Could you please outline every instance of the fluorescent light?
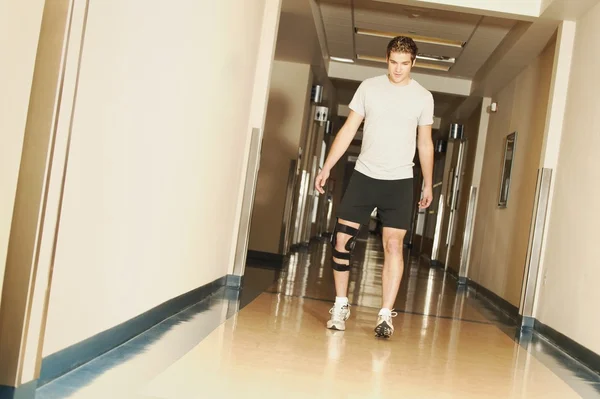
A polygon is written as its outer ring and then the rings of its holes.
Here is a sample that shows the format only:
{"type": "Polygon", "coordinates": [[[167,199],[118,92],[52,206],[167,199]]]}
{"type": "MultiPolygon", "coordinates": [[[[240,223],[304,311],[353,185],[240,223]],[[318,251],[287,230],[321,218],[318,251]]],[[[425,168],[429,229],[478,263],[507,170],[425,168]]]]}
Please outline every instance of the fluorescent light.
{"type": "Polygon", "coordinates": [[[339,57],[335,57],[331,56],[330,59],[333,61],[348,63],[354,63],[354,60],[352,59],[343,58],[339,57]]]}
{"type": "Polygon", "coordinates": [[[416,58],[418,59],[416,60],[421,60],[439,62],[449,63],[454,64],[455,62],[455,58],[446,57],[442,56],[438,56],[422,54],[418,54],[416,58]]]}
{"type": "Polygon", "coordinates": [[[357,54],[357,59],[360,60],[376,62],[387,63],[386,59],[381,57],[370,56],[362,55],[357,54]]]}
{"type": "Polygon", "coordinates": [[[357,34],[362,35],[379,37],[391,39],[398,36],[405,36],[410,37],[416,42],[426,43],[452,47],[462,48],[465,43],[461,41],[428,37],[410,34],[411,33],[398,33],[386,32],[368,29],[356,28],[355,30],[357,34]]]}
{"type": "Polygon", "coordinates": [[[418,68],[443,71],[448,72],[450,68],[450,66],[446,66],[442,65],[434,64],[420,62],[416,62],[415,67],[418,68]]]}
{"type": "MultiPolygon", "coordinates": [[[[417,61],[414,66],[417,68],[429,69],[434,70],[443,71],[447,72],[450,68],[450,66],[434,64],[423,62],[417,61]]],[[[382,57],[368,56],[361,55],[357,55],[357,59],[360,60],[375,62],[383,63],[387,63],[386,59],[382,57]]]]}

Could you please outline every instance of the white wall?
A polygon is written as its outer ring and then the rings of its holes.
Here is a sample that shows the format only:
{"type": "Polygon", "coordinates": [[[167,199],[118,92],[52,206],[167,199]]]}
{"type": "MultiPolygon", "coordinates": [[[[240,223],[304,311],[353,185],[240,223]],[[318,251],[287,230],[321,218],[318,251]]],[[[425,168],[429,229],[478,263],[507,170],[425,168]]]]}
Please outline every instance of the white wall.
{"type": "Polygon", "coordinates": [[[265,0],[244,3],[181,1],[176,5],[159,2],[107,0],[90,4],[68,167],[43,354],[48,355],[125,321],[165,301],[226,275],[229,265],[242,168],[251,107],[255,72],[265,0]]]}
{"type": "Polygon", "coordinates": [[[600,170],[597,162],[600,145],[600,102],[596,99],[600,88],[600,81],[597,70],[600,63],[600,49],[597,43],[600,36],[600,3],[578,21],[569,85],[565,118],[558,166],[555,172],[555,190],[548,231],[545,259],[545,282],[541,288],[539,307],[536,317],[543,323],[562,333],[591,350],[600,353],[600,320],[597,305],[600,301],[600,291],[598,287],[600,272],[598,257],[598,227],[600,223],[600,215],[597,210],[596,202],[600,195],[600,170]]]}
{"type": "Polygon", "coordinates": [[[21,0],[19,1],[0,1],[0,52],[3,60],[0,64],[0,295],[2,289],[11,223],[12,219],[18,174],[19,170],[32,81],[43,10],[44,0],[21,0]]]}

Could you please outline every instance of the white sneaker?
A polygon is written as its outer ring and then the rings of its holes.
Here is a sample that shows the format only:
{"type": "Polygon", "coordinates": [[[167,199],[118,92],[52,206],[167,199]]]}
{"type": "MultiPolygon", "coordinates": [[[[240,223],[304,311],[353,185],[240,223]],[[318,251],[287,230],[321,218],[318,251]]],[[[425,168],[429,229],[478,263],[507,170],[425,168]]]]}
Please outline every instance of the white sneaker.
{"type": "Polygon", "coordinates": [[[350,314],[350,305],[338,306],[334,305],[330,310],[331,318],[327,323],[327,328],[329,329],[343,331],[345,330],[345,321],[349,318],[350,314]]]}
{"type": "Polygon", "coordinates": [[[391,337],[394,332],[394,326],[393,328],[392,317],[397,317],[397,312],[392,312],[389,314],[379,314],[376,326],[374,330],[376,335],[376,337],[380,337],[387,338],[391,337]]]}

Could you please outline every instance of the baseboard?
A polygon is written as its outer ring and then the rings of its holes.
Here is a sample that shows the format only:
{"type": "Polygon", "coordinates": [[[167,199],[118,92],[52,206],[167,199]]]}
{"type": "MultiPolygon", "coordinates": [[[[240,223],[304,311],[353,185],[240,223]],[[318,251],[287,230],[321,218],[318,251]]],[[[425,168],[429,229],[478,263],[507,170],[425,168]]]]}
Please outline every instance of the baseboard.
{"type": "Polygon", "coordinates": [[[283,267],[284,256],[280,254],[265,252],[260,251],[248,250],[247,255],[247,259],[254,262],[267,264],[270,266],[280,267],[279,268],[283,267]]]}
{"type": "Polygon", "coordinates": [[[534,318],[520,316],[518,308],[484,287],[469,279],[466,279],[468,286],[474,289],[478,295],[483,296],[497,308],[516,322],[522,328],[533,330],[550,341],[562,350],[589,368],[596,373],[600,375],[600,355],[590,350],[563,334],[544,324],[534,318]]]}
{"type": "Polygon", "coordinates": [[[520,321],[519,308],[504,299],[493,292],[482,286],[470,279],[466,279],[467,285],[475,290],[477,294],[482,296],[488,299],[494,306],[498,308],[504,313],[512,319],[518,322],[520,321]]]}
{"type": "Polygon", "coordinates": [[[446,272],[458,280],[459,278],[458,273],[454,270],[451,268],[449,266],[446,270],[446,272]]]}
{"type": "Polygon", "coordinates": [[[53,354],[43,358],[38,386],[42,386],[55,379],[120,345],[145,331],[169,317],[202,300],[212,294],[229,281],[228,276],[224,276],[205,285],[165,302],[146,312],[125,322],[53,354]]]}
{"type": "Polygon", "coordinates": [[[570,338],[535,319],[534,322],[534,330],[545,337],[567,353],[589,368],[596,373],[600,375],[600,355],[588,349],[570,338]]]}
{"type": "Polygon", "coordinates": [[[34,399],[38,382],[39,381],[35,380],[22,385],[18,387],[12,387],[0,385],[0,399],[34,399]]]}
{"type": "Polygon", "coordinates": [[[446,269],[446,272],[452,277],[457,280],[457,283],[460,288],[463,289],[467,286],[469,280],[465,277],[459,276],[458,272],[453,269],[449,267],[449,268],[446,269]]]}
{"type": "Polygon", "coordinates": [[[524,330],[530,330],[534,329],[535,325],[536,319],[531,317],[525,316],[521,316],[521,329],[524,330]]]}
{"type": "Polygon", "coordinates": [[[243,284],[243,276],[231,275],[231,274],[226,276],[226,286],[232,288],[241,288],[243,284]]]}

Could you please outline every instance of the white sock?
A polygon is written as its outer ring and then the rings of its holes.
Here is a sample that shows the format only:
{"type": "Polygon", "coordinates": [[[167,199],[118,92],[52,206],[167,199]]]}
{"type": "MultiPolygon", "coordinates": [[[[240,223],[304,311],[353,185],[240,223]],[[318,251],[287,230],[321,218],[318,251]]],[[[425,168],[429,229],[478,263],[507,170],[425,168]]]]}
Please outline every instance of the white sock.
{"type": "Polygon", "coordinates": [[[348,298],[346,297],[337,297],[336,295],[335,305],[341,307],[348,305],[348,298]]]}
{"type": "Polygon", "coordinates": [[[391,310],[387,308],[383,308],[379,311],[379,315],[387,316],[391,316],[391,310]]]}

